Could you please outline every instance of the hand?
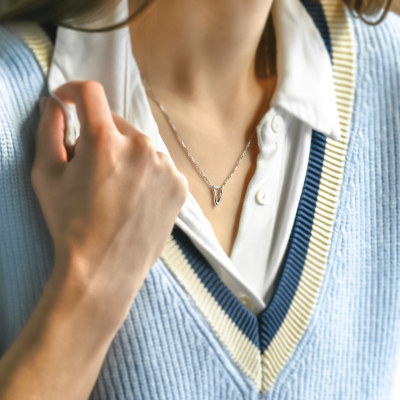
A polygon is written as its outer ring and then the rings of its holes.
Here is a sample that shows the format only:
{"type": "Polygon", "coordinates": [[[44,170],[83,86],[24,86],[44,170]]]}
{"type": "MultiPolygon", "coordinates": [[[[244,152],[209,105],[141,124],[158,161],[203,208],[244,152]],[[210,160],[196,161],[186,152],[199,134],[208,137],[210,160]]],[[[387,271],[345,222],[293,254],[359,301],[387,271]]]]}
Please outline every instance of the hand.
{"type": "Polygon", "coordinates": [[[72,160],[68,161],[64,141],[64,116],[56,101],[50,98],[46,99],[36,138],[36,152],[32,173],[32,183],[54,242],[55,254],[55,270],[69,286],[74,286],[99,303],[104,302],[104,310],[117,317],[117,324],[121,323],[149,270],[161,253],[173,226],[175,219],[187,196],[187,181],[176,169],[171,161],[166,155],[156,152],[152,141],[120,117],[113,115],[110,111],[102,86],[95,82],[70,82],[56,90],[57,96],[65,102],[76,104],[81,130],[72,160]]]}
{"type": "Polygon", "coordinates": [[[36,399],[83,400],[89,398],[104,359],[115,334],[125,317],[149,270],[162,251],[177,215],[187,196],[187,182],[165,155],[156,152],[151,141],[121,118],[111,114],[102,87],[96,82],[71,82],[59,88],[56,93],[62,101],[76,104],[81,126],[81,134],[69,161],[64,144],[64,115],[55,100],[46,98],[36,138],[36,152],[32,173],[32,182],[54,242],[55,262],[53,272],[31,317],[12,345],[0,359],[0,398],[6,400],[36,399]]]}

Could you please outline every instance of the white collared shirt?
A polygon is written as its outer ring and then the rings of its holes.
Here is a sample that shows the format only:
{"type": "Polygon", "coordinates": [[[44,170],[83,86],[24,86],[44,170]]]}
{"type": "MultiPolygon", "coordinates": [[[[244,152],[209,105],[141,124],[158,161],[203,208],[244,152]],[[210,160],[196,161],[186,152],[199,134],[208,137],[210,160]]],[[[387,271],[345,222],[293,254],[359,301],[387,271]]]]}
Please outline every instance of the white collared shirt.
{"type": "MultiPolygon", "coordinates": [[[[243,205],[238,232],[233,248],[231,258],[227,256],[216,238],[212,228],[191,193],[177,218],[176,223],[190,238],[231,291],[256,315],[265,308],[273,292],[293,225],[305,177],[309,155],[312,129],[338,140],[340,133],[330,59],[321,36],[304,7],[299,0],[274,0],[273,15],[277,41],[277,61],[278,81],[271,108],[262,119],[257,128],[259,151],[256,169],[247,189],[243,205]]],[[[149,104],[131,48],[129,28],[124,28],[114,32],[90,34],[59,28],[49,79],[49,86],[52,91],[65,82],[73,80],[96,80],[104,86],[111,109],[123,117],[154,141],[156,149],[170,155],[160,135],[149,104]]]]}

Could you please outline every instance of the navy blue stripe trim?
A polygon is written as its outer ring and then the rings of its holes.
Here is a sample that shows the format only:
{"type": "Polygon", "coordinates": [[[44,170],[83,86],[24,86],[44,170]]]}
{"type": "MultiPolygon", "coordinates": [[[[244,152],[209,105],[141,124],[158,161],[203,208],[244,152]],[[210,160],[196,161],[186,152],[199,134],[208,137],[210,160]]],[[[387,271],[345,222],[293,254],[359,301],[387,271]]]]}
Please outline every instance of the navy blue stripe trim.
{"type": "MultiPolygon", "coordinates": [[[[283,322],[286,316],[295,295],[304,266],[310,240],[315,212],[326,146],[326,137],[318,132],[313,131],[309,160],[306,176],[294,224],[289,242],[282,275],[269,305],[257,318],[243,306],[212,269],[204,258],[191,242],[189,238],[176,226],[173,231],[174,238],[201,280],[223,309],[247,337],[264,352],[270,344],[283,322]]],[[[303,4],[315,23],[323,39],[332,61],[332,46],[328,26],[321,3],[314,0],[302,0],[303,4]]]]}
{"type": "Polygon", "coordinates": [[[182,230],[175,226],[173,230],[172,235],[188,261],[202,282],[215,299],[241,331],[263,352],[268,347],[284,320],[297,290],[298,285],[303,269],[311,235],[325,151],[326,137],[318,132],[313,131],[308,167],[296,217],[289,242],[287,255],[281,278],[268,307],[257,318],[243,306],[217,275],[205,259],[182,230]]]}
{"type": "Polygon", "coordinates": [[[307,253],[312,230],[314,217],[318,194],[318,189],[322,171],[326,141],[326,137],[319,133],[313,131],[310,155],[305,181],[289,243],[289,249],[280,281],[268,307],[263,313],[259,315],[261,352],[264,352],[271,342],[285,318],[297,289],[304,265],[307,253]]]}
{"type": "Polygon", "coordinates": [[[330,56],[332,62],[332,47],[330,35],[328,26],[324,11],[321,2],[314,0],[300,0],[313,20],[323,39],[326,47],[330,56]]]}
{"type": "Polygon", "coordinates": [[[172,233],[174,239],[190,264],[204,285],[227,314],[230,318],[254,345],[260,348],[258,328],[258,321],[256,316],[244,307],[236,297],[222,281],[208,263],[203,256],[193,244],[185,233],[179,228],[175,226],[172,233]]]}
{"type": "MultiPolygon", "coordinates": [[[[285,318],[294,297],[302,273],[310,239],[313,223],[325,151],[326,137],[319,133],[313,131],[308,167],[305,181],[294,225],[289,243],[286,261],[280,281],[268,307],[259,317],[261,351],[264,352],[271,342],[285,318]]],[[[332,45],[328,26],[324,11],[321,3],[314,0],[301,0],[304,6],[314,22],[321,35],[332,62],[332,45]]]]}

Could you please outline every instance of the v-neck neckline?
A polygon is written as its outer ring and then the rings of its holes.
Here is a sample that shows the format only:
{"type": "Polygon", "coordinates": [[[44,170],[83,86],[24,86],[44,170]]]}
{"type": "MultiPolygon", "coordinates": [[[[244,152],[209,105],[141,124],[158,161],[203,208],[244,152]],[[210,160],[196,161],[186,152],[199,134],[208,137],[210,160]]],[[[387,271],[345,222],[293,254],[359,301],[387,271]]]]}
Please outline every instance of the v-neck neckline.
{"type": "Polygon", "coordinates": [[[332,60],[334,81],[336,91],[342,135],[339,141],[334,141],[313,130],[306,175],[280,278],[275,291],[266,309],[257,316],[251,313],[228,288],[184,232],[176,226],[162,254],[162,260],[193,300],[196,307],[206,319],[216,336],[227,350],[233,361],[244,374],[253,381],[255,388],[262,393],[268,392],[289,360],[308,328],[319,298],[326,269],[346,158],[354,95],[355,69],[355,60],[352,30],[343,2],[335,0],[323,0],[319,2],[304,0],[303,4],[320,32],[332,60]],[[346,56],[346,63],[341,62],[346,56]]]}
{"type": "Polygon", "coordinates": [[[185,233],[179,227],[175,226],[171,236],[174,241],[203,284],[230,318],[256,347],[262,353],[267,349],[281,325],[286,316],[295,294],[303,271],[309,243],[312,232],[314,215],[318,196],[318,192],[324,158],[326,139],[324,135],[313,131],[308,166],[304,184],[284,263],[280,279],[267,307],[257,316],[247,309],[225,284],[185,233]]]}
{"type": "MultiPolygon", "coordinates": [[[[282,275],[268,307],[257,317],[244,307],[213,270],[202,255],[179,228],[175,228],[161,256],[166,266],[193,301],[194,305],[204,318],[239,370],[254,383],[254,389],[264,394],[271,389],[306,333],[320,297],[325,272],[329,265],[328,260],[345,165],[353,108],[356,75],[355,54],[353,31],[342,0],[303,0],[304,5],[321,34],[332,60],[333,74],[337,105],[342,135],[338,143],[316,132],[313,133],[307,172],[289,244],[282,275]]],[[[45,72],[51,52],[51,43],[43,40],[41,29],[29,27],[29,30],[17,29],[21,37],[32,51],[45,72]]]]}

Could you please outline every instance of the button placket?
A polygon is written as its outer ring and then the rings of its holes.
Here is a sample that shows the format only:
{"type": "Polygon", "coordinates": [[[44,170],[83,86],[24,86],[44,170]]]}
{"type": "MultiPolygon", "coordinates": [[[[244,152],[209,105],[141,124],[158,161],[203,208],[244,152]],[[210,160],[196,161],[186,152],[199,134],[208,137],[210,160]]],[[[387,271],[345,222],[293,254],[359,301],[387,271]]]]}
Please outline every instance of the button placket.
{"type": "Polygon", "coordinates": [[[241,303],[242,304],[251,312],[255,311],[254,310],[254,305],[249,296],[242,294],[243,295],[239,295],[238,299],[241,303]]]}
{"type": "Polygon", "coordinates": [[[272,119],[271,122],[271,127],[272,131],[276,134],[281,133],[282,129],[283,131],[284,123],[283,119],[279,114],[275,114],[272,119]]]}
{"type": "MultiPolygon", "coordinates": [[[[258,129],[258,137],[260,150],[264,149],[273,145],[273,144],[277,145],[277,143],[285,132],[285,122],[282,116],[278,113],[272,114],[263,120],[258,129]]],[[[273,148],[271,147],[271,152],[273,152],[273,148]]]]}
{"type": "Polygon", "coordinates": [[[265,164],[266,161],[269,164],[264,166],[264,174],[260,180],[256,184],[253,200],[258,206],[264,206],[271,203],[271,194],[269,188],[265,187],[265,182],[270,181],[271,175],[277,172],[275,167],[277,160],[273,159],[279,150],[279,142],[285,133],[285,123],[283,118],[280,114],[275,112],[263,121],[259,126],[260,156],[265,164]]]}
{"type": "Polygon", "coordinates": [[[256,199],[257,203],[261,205],[265,205],[268,203],[269,199],[269,194],[266,188],[262,187],[258,189],[256,193],[256,199]]]}

